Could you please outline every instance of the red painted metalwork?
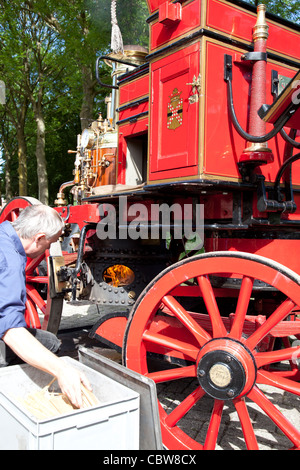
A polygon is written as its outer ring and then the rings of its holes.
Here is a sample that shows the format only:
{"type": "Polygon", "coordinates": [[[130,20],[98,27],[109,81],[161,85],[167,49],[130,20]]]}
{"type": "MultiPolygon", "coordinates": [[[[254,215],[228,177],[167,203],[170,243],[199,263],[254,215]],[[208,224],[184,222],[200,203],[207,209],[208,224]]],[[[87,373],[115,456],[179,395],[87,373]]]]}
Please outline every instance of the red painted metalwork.
{"type": "MultiPolygon", "coordinates": [[[[231,35],[238,40],[247,41],[252,41],[253,34],[253,30],[256,20],[256,16],[255,12],[247,11],[243,9],[239,9],[233,2],[226,2],[218,0],[210,0],[207,4],[206,25],[214,30],[231,35]]],[[[289,57],[295,57],[299,56],[298,33],[287,25],[278,23],[267,17],[267,23],[269,28],[268,49],[270,51],[282,54],[289,57]],[[280,40],[284,34],[284,41],[280,40]]]]}
{"type": "MultiPolygon", "coordinates": [[[[131,101],[135,101],[139,99],[144,97],[148,97],[149,85],[149,75],[146,70],[142,76],[135,79],[134,77],[130,77],[130,81],[126,80],[127,79],[120,80],[121,89],[120,90],[120,100],[119,104],[122,106],[131,102],[131,101]]],[[[121,120],[124,116],[119,116],[121,120]]],[[[144,111],[145,109],[141,110],[144,111]]],[[[133,113],[136,114],[138,113],[133,113]]]]}
{"type": "MultiPolygon", "coordinates": [[[[182,6],[181,19],[170,24],[166,25],[159,21],[159,17],[157,22],[153,23],[151,30],[151,41],[150,45],[152,51],[153,50],[166,44],[170,41],[175,39],[194,30],[198,27],[201,21],[201,4],[198,0],[182,6]]],[[[165,3],[171,3],[170,1],[165,3]]]]}
{"type": "Polygon", "coordinates": [[[151,139],[149,153],[149,181],[155,181],[165,178],[180,178],[193,176],[198,173],[198,137],[197,133],[199,118],[199,105],[197,101],[192,103],[188,100],[193,94],[193,77],[199,77],[199,42],[153,64],[152,73],[152,91],[153,97],[151,111],[158,118],[150,122],[150,133],[151,139]],[[174,66],[176,71],[174,75],[174,66]]]}
{"type": "Polygon", "coordinates": [[[177,3],[178,4],[173,4],[166,1],[166,2],[159,6],[159,22],[164,25],[167,26],[174,26],[174,24],[180,21],[181,21],[182,15],[182,8],[181,4],[177,3]]]}

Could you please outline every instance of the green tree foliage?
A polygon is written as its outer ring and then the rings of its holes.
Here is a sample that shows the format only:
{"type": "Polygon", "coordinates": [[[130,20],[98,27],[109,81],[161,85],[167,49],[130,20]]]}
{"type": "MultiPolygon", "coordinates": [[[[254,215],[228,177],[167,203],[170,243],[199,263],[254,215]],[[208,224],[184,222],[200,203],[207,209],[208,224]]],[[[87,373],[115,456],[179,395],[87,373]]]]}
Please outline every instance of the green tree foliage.
{"type": "MultiPolygon", "coordinates": [[[[95,79],[95,65],[96,57],[110,52],[111,16],[109,0],[0,0],[0,79],[6,82],[6,105],[0,105],[0,155],[2,159],[1,175],[2,194],[6,192],[7,198],[17,195],[42,196],[43,202],[53,203],[61,183],[72,179],[73,156],[67,153],[68,149],[76,149],[77,136],[101,111],[105,113],[104,99],[108,90],[99,86],[95,79]],[[44,154],[44,167],[40,165],[44,154]]],[[[145,21],[148,11],[144,0],[132,0],[128,9],[128,1],[118,0],[117,13],[125,44],[148,44],[148,26],[145,21]]],[[[103,64],[99,73],[103,83],[110,83],[110,69],[103,64]]]]}
{"type": "Polygon", "coordinates": [[[280,17],[299,24],[300,16],[300,0],[245,0],[251,4],[257,6],[262,3],[266,5],[267,11],[280,17]]]}

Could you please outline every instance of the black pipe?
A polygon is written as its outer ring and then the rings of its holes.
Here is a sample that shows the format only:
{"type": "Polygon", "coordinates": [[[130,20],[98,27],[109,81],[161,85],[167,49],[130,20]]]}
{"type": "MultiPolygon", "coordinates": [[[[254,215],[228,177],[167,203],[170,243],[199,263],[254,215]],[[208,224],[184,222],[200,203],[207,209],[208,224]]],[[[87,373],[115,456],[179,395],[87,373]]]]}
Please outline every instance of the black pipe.
{"type": "Polygon", "coordinates": [[[298,142],[293,139],[287,134],[283,128],[282,128],[280,132],[280,133],[284,140],[294,147],[298,149],[300,149],[300,142],[298,142]]]}
{"type": "Polygon", "coordinates": [[[106,87],[112,89],[119,89],[119,87],[114,85],[111,85],[101,82],[99,75],[99,64],[100,60],[108,60],[126,65],[133,67],[137,67],[140,65],[132,63],[131,62],[118,59],[107,56],[101,56],[96,59],[95,74],[96,72],[96,79],[100,86],[106,87]]]}
{"type": "Polygon", "coordinates": [[[278,190],[277,189],[280,183],[280,180],[283,174],[287,167],[297,160],[300,159],[300,152],[289,158],[283,163],[276,176],[274,186],[274,190],[278,190]]]}
{"type": "Polygon", "coordinates": [[[224,59],[224,79],[227,84],[227,99],[230,116],[233,124],[235,128],[239,135],[249,142],[258,143],[263,143],[273,138],[282,128],[290,118],[290,116],[286,116],[286,118],[281,120],[271,131],[263,136],[254,136],[248,133],[243,129],[239,123],[235,112],[233,100],[232,83],[232,56],[225,54],[224,59]]]}
{"type": "Polygon", "coordinates": [[[281,123],[276,127],[275,127],[268,133],[263,136],[254,136],[250,134],[243,130],[239,123],[235,113],[233,101],[232,87],[231,80],[227,78],[227,86],[228,94],[227,92],[228,100],[228,107],[230,112],[230,116],[233,124],[236,130],[240,135],[242,137],[246,140],[250,142],[257,143],[262,143],[268,141],[274,137],[282,128],[285,123],[281,123]]]}

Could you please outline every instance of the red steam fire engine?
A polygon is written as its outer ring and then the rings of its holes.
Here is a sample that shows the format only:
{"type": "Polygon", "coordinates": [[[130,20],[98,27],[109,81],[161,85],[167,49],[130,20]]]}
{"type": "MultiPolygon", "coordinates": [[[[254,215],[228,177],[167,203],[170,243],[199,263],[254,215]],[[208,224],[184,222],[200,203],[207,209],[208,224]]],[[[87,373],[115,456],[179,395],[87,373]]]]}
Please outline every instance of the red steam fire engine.
{"type": "MultiPolygon", "coordinates": [[[[291,448],[300,448],[300,430],[260,388],[265,384],[296,396],[300,394],[298,357],[300,353],[300,258],[298,254],[300,231],[300,143],[297,139],[300,127],[299,88],[300,27],[266,13],[263,5],[256,9],[238,0],[148,0],[150,40],[149,52],[140,47],[126,46],[123,53],[97,58],[96,71],[103,60],[112,67],[111,92],[107,99],[107,118],[100,117],[78,137],[73,181],[62,184],[57,197],[57,209],[67,224],[64,240],[42,259],[27,260],[27,322],[32,326],[58,332],[64,298],[70,302],[98,304],[100,317],[89,335],[121,351],[127,367],[151,378],[157,383],[190,379],[193,385],[184,399],[170,412],[159,402],[163,443],[167,449],[212,449],[216,447],[223,407],[230,402],[237,410],[246,447],[256,450],[258,442],[247,408],[248,399],[256,404],[286,436],[291,448]],[[213,401],[211,416],[202,441],[189,435],[181,425],[188,412],[200,405],[205,396],[213,401]],[[74,203],[67,205],[64,193],[68,186],[74,203]],[[193,238],[183,230],[183,221],[187,223],[193,238]],[[37,310],[45,315],[41,326],[37,310]],[[153,359],[158,360],[159,366],[152,368],[153,359]],[[47,299],[43,294],[47,285],[47,299]]],[[[19,197],[10,201],[2,211],[0,221],[14,219],[25,206],[38,202],[30,198],[19,197]]]]}

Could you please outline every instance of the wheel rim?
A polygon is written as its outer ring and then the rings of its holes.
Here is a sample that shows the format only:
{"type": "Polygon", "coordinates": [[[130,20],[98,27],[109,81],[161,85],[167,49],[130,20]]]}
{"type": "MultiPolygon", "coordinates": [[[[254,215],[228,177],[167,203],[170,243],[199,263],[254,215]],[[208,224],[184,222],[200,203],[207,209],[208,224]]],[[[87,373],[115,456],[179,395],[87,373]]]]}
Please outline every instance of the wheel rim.
{"type": "MultiPolygon", "coordinates": [[[[57,333],[63,306],[63,299],[59,297],[50,298],[48,286],[49,282],[47,271],[47,260],[49,256],[49,249],[43,255],[36,259],[27,258],[27,262],[25,270],[26,284],[26,291],[25,320],[28,327],[39,329],[43,329],[57,333]],[[43,320],[41,325],[39,312],[43,313],[43,320]]],[[[0,223],[7,221],[13,222],[19,215],[21,210],[25,209],[28,205],[40,204],[40,201],[31,197],[16,197],[6,204],[0,215],[0,223]]]]}
{"type": "Polygon", "coordinates": [[[283,433],[291,444],[287,447],[300,448],[300,432],[284,414],[271,401],[260,388],[266,385],[271,385],[281,392],[289,392],[295,397],[300,396],[299,373],[297,366],[289,371],[272,369],[272,364],[287,360],[292,364],[300,354],[300,347],[287,347],[277,350],[264,350],[261,345],[271,332],[275,332],[294,308],[300,304],[300,279],[296,274],[278,264],[258,256],[241,253],[220,252],[212,254],[200,255],[170,267],[158,276],[140,296],[131,314],[124,337],[123,360],[127,367],[151,378],[157,383],[194,378],[196,384],[183,400],[169,413],[164,408],[159,401],[159,408],[163,442],[168,449],[212,449],[216,448],[224,406],[229,402],[233,404],[238,416],[246,447],[250,449],[258,449],[258,443],[248,409],[248,400],[254,403],[283,433]],[[271,286],[280,300],[267,319],[247,335],[248,311],[252,297],[256,296],[254,287],[257,280],[271,286]],[[229,324],[221,315],[218,305],[218,297],[210,279],[215,274],[233,275],[239,279],[239,286],[234,314],[229,324]],[[193,439],[180,428],[181,419],[207,396],[214,402],[205,437],[201,441],[193,439]],[[186,286],[185,290],[196,296],[197,290],[204,300],[208,322],[199,320],[199,316],[190,312],[179,302],[175,294],[183,292],[178,289],[190,279],[197,280],[197,284],[190,288],[186,286]],[[149,354],[157,351],[161,354],[164,349],[166,357],[175,353],[189,360],[187,365],[176,369],[162,368],[153,372],[149,366],[149,354]],[[171,316],[169,324],[176,322],[180,324],[180,335],[168,333],[170,326],[158,329],[159,315],[163,307],[165,317],[171,316]]]}

